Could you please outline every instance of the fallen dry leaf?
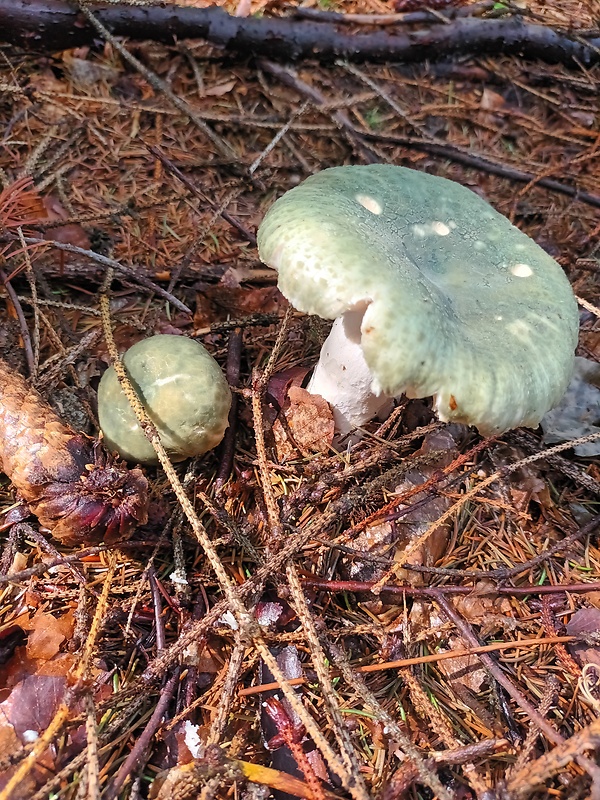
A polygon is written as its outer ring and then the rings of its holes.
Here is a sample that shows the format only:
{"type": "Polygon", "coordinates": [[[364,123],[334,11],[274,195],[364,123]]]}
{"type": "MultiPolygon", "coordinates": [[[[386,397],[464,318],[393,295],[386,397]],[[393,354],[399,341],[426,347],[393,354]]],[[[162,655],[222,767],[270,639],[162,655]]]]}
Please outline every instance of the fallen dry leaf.
{"type": "Polygon", "coordinates": [[[281,462],[298,457],[298,450],[304,455],[311,453],[322,453],[327,452],[333,440],[335,426],[331,410],[328,403],[321,396],[311,394],[299,386],[291,385],[288,391],[289,405],[283,412],[287,426],[293,438],[293,443],[280,419],[276,420],[273,426],[273,431],[278,457],[281,462]]]}
{"type": "Polygon", "coordinates": [[[506,104],[504,97],[496,92],[486,87],[484,88],[480,102],[480,109],[487,111],[495,111],[503,108],[506,104]]]}
{"type": "MultiPolygon", "coordinates": [[[[52,719],[64,695],[67,684],[66,676],[31,675],[15,686],[6,700],[0,704],[0,744],[3,760],[19,751],[22,746],[34,742],[46,728],[52,719]]],[[[53,756],[51,750],[47,750],[37,758],[34,768],[26,780],[21,783],[16,791],[11,794],[11,800],[27,800],[55,767],[53,756]]],[[[16,767],[12,767],[0,774],[0,789],[9,780],[16,767]]]]}
{"type": "Polygon", "coordinates": [[[217,84],[209,88],[204,91],[204,96],[210,96],[217,97],[222,96],[229,93],[234,87],[238,80],[234,79],[223,83],[217,84]]]}
{"type": "MultiPolygon", "coordinates": [[[[73,223],[48,229],[44,234],[44,238],[48,240],[72,245],[85,249],[90,249],[91,245],[90,239],[81,225],[73,223]]],[[[55,195],[47,195],[42,201],[49,221],[58,221],[68,219],[69,215],[55,195]]],[[[60,254],[63,256],[68,254],[60,254]]]]}
{"type": "Polygon", "coordinates": [[[73,634],[74,622],[72,610],[59,617],[46,613],[40,609],[36,613],[30,623],[30,632],[26,648],[28,657],[32,659],[47,660],[52,658],[58,653],[63,642],[73,634]]]}
{"type": "MultiPolygon", "coordinates": [[[[586,358],[576,357],[575,362],[575,371],[565,394],[559,405],[547,413],[542,420],[541,425],[544,432],[544,442],[549,443],[562,442],[600,432],[600,365],[586,358]]],[[[600,454],[600,439],[592,442],[576,446],[573,451],[579,456],[592,457],[600,454]]]]}
{"type": "MultiPolygon", "coordinates": [[[[461,656],[448,660],[441,660],[437,666],[450,679],[454,682],[458,682],[476,694],[480,692],[484,684],[488,678],[487,672],[482,666],[480,659],[474,655],[461,656]]],[[[459,650],[464,649],[464,644],[459,637],[451,637],[448,641],[448,646],[447,650],[441,648],[439,652],[445,652],[448,650],[459,650]]]]}
{"type": "MultiPolygon", "coordinates": [[[[427,500],[426,492],[420,492],[410,498],[406,505],[399,505],[397,511],[403,511],[414,505],[414,510],[408,511],[393,522],[385,522],[369,526],[351,542],[352,548],[374,556],[394,558],[399,564],[406,563],[406,550],[451,506],[452,500],[442,496],[434,496],[427,500]]],[[[448,431],[440,430],[427,435],[415,456],[424,455],[433,452],[440,452],[435,462],[409,472],[401,483],[394,487],[394,493],[401,496],[424,483],[437,471],[448,465],[457,456],[456,443],[448,431]]],[[[444,523],[436,529],[419,548],[411,552],[409,560],[411,564],[431,566],[442,556],[447,546],[450,526],[444,523]]],[[[385,566],[373,562],[356,560],[348,566],[348,577],[358,580],[377,580],[384,574],[385,566]]],[[[422,573],[401,569],[396,572],[399,580],[414,585],[421,585],[425,581],[422,573]]]]}
{"type": "Polygon", "coordinates": [[[597,637],[597,644],[592,641],[588,643],[583,641],[579,642],[572,642],[567,645],[568,649],[571,653],[579,662],[583,667],[587,664],[594,664],[600,666],[600,609],[593,607],[587,607],[579,610],[572,616],[566,627],[567,634],[573,636],[588,635],[590,638],[597,637]]]}

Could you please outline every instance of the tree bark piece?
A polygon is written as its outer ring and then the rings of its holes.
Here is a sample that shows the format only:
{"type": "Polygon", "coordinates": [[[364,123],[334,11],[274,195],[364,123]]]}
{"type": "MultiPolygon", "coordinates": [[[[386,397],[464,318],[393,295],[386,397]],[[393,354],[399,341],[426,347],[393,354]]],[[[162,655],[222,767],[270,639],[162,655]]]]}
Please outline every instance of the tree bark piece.
{"type": "Polygon", "coordinates": [[[140,469],[128,470],[124,464],[115,462],[104,452],[99,444],[76,432],[64,424],[36,390],[29,386],[25,379],[0,359],[0,469],[9,477],[19,494],[39,520],[57,538],[66,544],[92,544],[102,540],[110,543],[127,537],[136,525],[147,521],[147,482],[140,469]]]}
{"type": "MultiPolygon", "coordinates": [[[[342,58],[354,61],[386,62],[390,61],[419,62],[466,54],[483,55],[507,54],[572,66],[589,65],[600,61],[600,36],[586,40],[568,36],[545,26],[526,23],[517,17],[499,20],[466,18],[418,31],[390,33],[386,30],[353,34],[334,24],[282,18],[235,18],[218,7],[201,8],[183,7],[168,4],[145,6],[96,4],[90,7],[99,20],[115,35],[138,40],[150,40],[171,43],[178,39],[199,38],[244,55],[261,55],[278,60],[293,61],[310,58],[326,61],[342,58]]],[[[59,50],[91,43],[98,36],[77,7],[61,0],[0,0],[0,40],[34,49],[59,50]]]]}

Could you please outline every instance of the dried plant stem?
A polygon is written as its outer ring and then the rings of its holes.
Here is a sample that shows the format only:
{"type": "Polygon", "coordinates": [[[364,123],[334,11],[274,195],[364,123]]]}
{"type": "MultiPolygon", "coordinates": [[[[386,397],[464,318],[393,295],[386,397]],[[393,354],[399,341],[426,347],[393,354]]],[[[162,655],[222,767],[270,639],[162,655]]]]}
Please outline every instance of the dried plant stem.
{"type": "MultiPolygon", "coordinates": [[[[220,462],[215,483],[217,492],[222,488],[229,478],[233,467],[234,461],[237,420],[237,410],[239,397],[237,393],[233,392],[231,406],[228,418],[229,423],[225,433],[220,452],[220,462]]],[[[240,387],[240,369],[243,341],[242,330],[238,327],[232,331],[229,338],[226,368],[226,377],[229,385],[232,389],[240,387]]]]}
{"type": "Polygon", "coordinates": [[[434,141],[436,139],[427,130],[426,126],[413,120],[387,92],[383,89],[362,70],[346,61],[338,61],[336,63],[363,83],[370,88],[395,111],[398,116],[426,140],[434,141]]]}
{"type": "MultiPolygon", "coordinates": [[[[529,584],[517,586],[478,585],[476,591],[478,596],[495,595],[522,597],[530,595],[544,595],[564,593],[586,593],[600,590],[600,581],[586,583],[549,585],[529,584]]],[[[302,576],[302,584],[321,591],[336,592],[370,593],[378,584],[374,581],[332,580],[317,578],[311,576],[302,576]]],[[[401,598],[405,596],[426,597],[430,595],[430,587],[420,586],[387,584],[377,590],[378,594],[384,595],[389,603],[390,595],[401,598]]],[[[435,588],[447,595],[473,595],[474,586],[444,585],[435,588]]],[[[465,577],[482,578],[488,575],[483,571],[478,571],[473,575],[466,571],[465,577]]],[[[568,548],[574,539],[569,536],[569,541],[563,539],[561,549],[568,548]]],[[[493,575],[490,571],[489,579],[503,579],[503,576],[493,575]]],[[[585,534],[578,530],[576,538],[580,538],[585,534]]],[[[521,565],[523,570],[528,569],[529,565],[521,565]]],[[[353,551],[352,555],[360,555],[357,551],[353,551]]],[[[459,575],[464,572],[456,570],[459,575]]],[[[541,554],[546,558],[548,553],[541,554]]],[[[391,563],[386,558],[385,563],[391,563]]]]}
{"type": "Polygon", "coordinates": [[[142,267],[128,267],[115,260],[90,250],[84,249],[71,244],[29,237],[23,237],[26,244],[44,245],[48,247],[75,254],[90,259],[107,268],[112,268],[126,276],[130,280],[145,289],[162,297],[183,313],[192,315],[191,309],[174,296],[160,286],[144,276],[142,267]]]}
{"type": "MultiPolygon", "coordinates": [[[[130,703],[116,714],[98,737],[98,743],[103,748],[114,741],[121,730],[131,724],[132,718],[147,699],[147,695],[140,694],[130,703]]],[[[64,768],[50,778],[29,800],[48,800],[48,796],[59,786],[78,770],[86,767],[87,753],[85,748],[83,751],[73,757],[64,768]]]]}
{"type": "Polygon", "coordinates": [[[353,776],[357,787],[363,800],[368,800],[369,796],[360,772],[360,764],[353,744],[341,714],[337,697],[332,681],[332,677],[327,665],[326,656],[318,636],[313,617],[311,613],[299,579],[295,564],[289,563],[286,569],[286,575],[291,592],[292,604],[297,615],[311,652],[312,663],[317,675],[323,698],[327,715],[339,745],[341,754],[347,768],[353,776]]]}
{"type": "MultiPolygon", "coordinates": [[[[548,778],[559,772],[569,763],[574,760],[580,762],[583,751],[597,749],[600,745],[600,719],[596,719],[589,725],[566,740],[562,740],[556,747],[536,760],[527,764],[520,770],[512,775],[507,784],[508,791],[515,800],[523,800],[548,778]]],[[[584,760],[591,763],[589,759],[584,760]]]]}
{"type": "Polygon", "coordinates": [[[252,407],[257,455],[261,480],[261,486],[266,506],[271,535],[279,540],[283,533],[279,510],[270,478],[265,440],[264,421],[262,407],[263,395],[286,337],[290,320],[293,312],[292,308],[288,306],[285,313],[278,336],[266,366],[262,374],[257,370],[253,371],[252,392],[252,407]]]}
{"type": "MultiPolygon", "coordinates": [[[[75,581],[82,587],[86,587],[87,581],[86,577],[79,567],[72,563],[66,561],[65,557],[40,533],[26,523],[22,523],[22,531],[26,536],[30,538],[44,551],[55,558],[60,565],[69,569],[75,581]]],[[[97,597],[98,593],[92,587],[89,592],[97,597]]]]}
{"type": "Polygon", "coordinates": [[[235,644],[230,657],[225,681],[219,696],[220,700],[218,705],[216,714],[212,720],[206,743],[210,745],[218,744],[224,733],[228,717],[235,694],[240,671],[242,666],[245,650],[244,644],[238,639],[235,644]]]}
{"type": "Polygon", "coordinates": [[[22,248],[26,275],[30,290],[32,301],[34,330],[33,331],[33,370],[31,374],[32,380],[36,379],[39,366],[40,346],[40,321],[39,316],[37,286],[35,276],[31,262],[29,251],[25,242],[24,234],[20,225],[17,229],[17,233],[22,248]]]}
{"type": "MultiPolygon", "coordinates": [[[[508,774],[510,780],[512,776],[517,774],[526,767],[535,746],[536,741],[540,734],[539,727],[532,721],[516,762],[510,770],[508,774]]],[[[541,700],[538,707],[539,713],[545,718],[548,714],[553,703],[559,691],[560,687],[558,679],[555,676],[549,675],[547,681],[541,700]]]]}
{"type": "Polygon", "coordinates": [[[152,714],[143,731],[137,739],[134,746],[121,766],[112,782],[103,793],[103,800],[115,800],[130,775],[139,770],[142,764],[146,751],[160,724],[175,691],[179,677],[179,671],[177,668],[165,684],[152,714]]]}
{"type": "MultiPolygon", "coordinates": [[[[442,740],[449,749],[455,749],[460,745],[453,732],[450,724],[442,709],[435,706],[415,676],[409,668],[403,668],[398,672],[408,687],[412,703],[424,719],[428,720],[432,728],[442,740]]],[[[472,762],[464,762],[463,769],[471,787],[475,792],[477,797],[481,797],[490,788],[472,762]]]]}
{"type": "Polygon", "coordinates": [[[20,299],[17,295],[8,277],[0,267],[0,279],[4,286],[9,299],[15,311],[17,318],[23,342],[23,346],[29,374],[33,376],[35,369],[35,359],[29,329],[21,306],[20,299]]]}
{"type": "Polygon", "coordinates": [[[153,566],[147,567],[147,574],[152,596],[153,604],[155,629],[156,635],[156,647],[157,653],[161,652],[165,649],[166,641],[164,621],[162,614],[162,597],[158,585],[158,581],[155,570],[153,566]]]}
{"type": "Polygon", "coordinates": [[[87,758],[87,800],[100,800],[99,772],[98,749],[98,734],[96,720],[96,712],[94,702],[91,694],[87,694],[85,699],[86,713],[87,758]]]}
{"type": "MultiPolygon", "coordinates": [[[[326,657],[319,640],[312,616],[309,611],[295,565],[290,562],[286,568],[286,574],[291,592],[293,606],[303,627],[317,674],[330,723],[339,745],[342,758],[354,785],[353,796],[362,800],[368,800],[368,793],[360,772],[360,766],[351,740],[339,710],[339,706],[326,663],[326,657]]],[[[262,410],[263,393],[274,368],[283,343],[287,336],[292,309],[288,307],[274,347],[263,374],[254,373],[252,399],[253,418],[260,477],[268,515],[271,535],[279,540],[283,530],[278,507],[270,478],[264,434],[264,418],[262,410]]]]}
{"type": "Polygon", "coordinates": [[[429,766],[419,751],[393,718],[381,705],[357,670],[353,669],[344,652],[332,642],[328,642],[326,646],[330,652],[330,657],[337,665],[346,682],[350,685],[381,724],[387,728],[387,732],[391,739],[398,743],[407,756],[412,761],[419,773],[419,780],[428,786],[436,795],[439,800],[452,800],[453,796],[449,790],[444,787],[434,769],[429,766]]]}
{"type": "MultiPolygon", "coordinates": [[[[526,698],[502,670],[493,658],[486,653],[480,653],[479,657],[483,665],[514,701],[529,717],[552,743],[558,746],[566,743],[563,737],[526,698]]],[[[431,595],[446,618],[455,624],[461,637],[471,646],[477,646],[479,642],[471,626],[456,610],[450,601],[445,598],[441,592],[431,589],[431,595]]],[[[585,757],[579,755],[576,760],[596,781],[600,774],[600,768],[585,757]]]]}
{"type": "MultiPolygon", "coordinates": [[[[37,564],[33,567],[27,569],[12,573],[8,575],[0,570],[0,585],[11,583],[17,584],[36,576],[42,575],[54,567],[61,566],[69,566],[74,563],[87,556],[96,555],[112,548],[112,545],[105,544],[83,549],[69,555],[57,557],[51,561],[37,564]]],[[[14,531],[16,526],[11,529],[14,531]]]]}
{"type": "Polygon", "coordinates": [[[352,148],[359,154],[366,163],[377,163],[388,160],[383,155],[367,145],[363,137],[352,123],[347,113],[342,110],[328,111],[326,98],[319,90],[300,79],[296,71],[262,58],[259,62],[260,68],[272,75],[286,85],[292,88],[299,94],[308,99],[313,106],[331,117],[337,127],[343,134],[352,148]]]}
{"type": "Polygon", "coordinates": [[[277,145],[290,129],[295,121],[304,114],[309,105],[309,101],[305,100],[303,104],[295,111],[291,114],[288,120],[278,131],[261,153],[257,157],[249,168],[249,174],[252,175],[258,168],[264,159],[277,145]]]}
{"type": "Polygon", "coordinates": [[[588,311],[592,313],[597,317],[600,318],[600,308],[599,308],[583,298],[576,296],[577,302],[584,308],[588,311]]]}
{"type": "Polygon", "coordinates": [[[212,228],[217,216],[220,216],[247,239],[250,244],[256,246],[256,236],[244,226],[237,218],[233,216],[226,210],[232,199],[238,194],[237,190],[230,192],[221,203],[217,204],[205,193],[199,190],[192,180],[188,177],[157,147],[153,145],[147,145],[149,150],[169,172],[175,176],[188,190],[204,204],[208,203],[213,210],[213,215],[210,221],[205,227],[205,231],[209,232],[212,228]]]}
{"type": "MultiPolygon", "coordinates": [[[[324,681],[321,686],[332,726],[338,740],[345,765],[341,770],[347,786],[357,800],[367,800],[368,796],[365,784],[360,775],[359,766],[336,703],[334,691],[324,666],[325,659],[310,617],[306,610],[305,598],[294,566],[289,564],[286,569],[296,612],[302,615],[301,619],[307,624],[307,637],[316,649],[311,648],[314,663],[324,681]]],[[[254,426],[260,477],[269,522],[270,534],[276,541],[281,539],[283,532],[279,510],[270,478],[264,433],[264,419],[262,409],[263,394],[287,335],[288,327],[293,311],[288,306],[279,333],[268,362],[262,375],[255,370],[253,377],[252,406],[254,426]]],[[[262,657],[274,676],[279,669],[275,659],[268,650],[268,658],[262,657]]],[[[306,728],[325,756],[322,746],[323,738],[320,732],[316,739],[314,733],[306,728]]]]}
{"type": "MultiPolygon", "coordinates": [[[[486,488],[502,477],[512,473],[525,466],[578,445],[590,442],[600,438],[600,433],[596,433],[557,445],[547,450],[528,456],[493,473],[469,490],[455,503],[434,522],[418,537],[411,542],[404,552],[404,560],[408,561],[410,557],[417,549],[421,548],[430,536],[468,502],[486,488]]],[[[394,564],[382,577],[376,585],[374,591],[378,592],[398,570],[404,568],[404,564],[394,564]]]]}
{"type": "Polygon", "coordinates": [[[281,689],[286,698],[323,754],[329,765],[349,791],[353,791],[353,781],[330,746],[316,723],[294,691],[289,685],[263,638],[259,627],[250,611],[244,606],[234,588],[212,543],[205,528],[200,521],[162,444],[157,431],[131,384],[119,355],[112,333],[108,295],[104,292],[100,298],[100,306],[107,345],[116,374],[146,436],[153,446],[172,488],[189,523],[210,564],[225,595],[227,607],[234,615],[242,634],[251,639],[273,675],[282,684],[281,689]]]}
{"type": "Polygon", "coordinates": [[[116,558],[112,553],[109,557],[109,564],[104,581],[103,587],[83,650],[79,661],[73,673],[75,684],[65,697],[47,728],[34,743],[31,750],[19,765],[0,792],[0,800],[10,800],[12,793],[29,774],[42,754],[51,743],[67,720],[70,712],[70,706],[83,681],[87,676],[96,642],[105,613],[109,594],[116,567],[116,558]]]}
{"type": "MultiPolygon", "coordinates": [[[[480,660],[494,678],[507,692],[517,704],[538,726],[544,733],[549,740],[556,744],[562,742],[563,738],[549,722],[545,720],[505,674],[491,656],[486,653],[478,653],[480,660]]],[[[480,643],[470,625],[456,610],[449,600],[439,591],[431,588],[430,595],[436,602],[445,617],[455,625],[461,637],[469,646],[475,648],[479,647],[480,643]]]]}
{"type": "MultiPolygon", "coordinates": [[[[488,645],[483,645],[463,650],[453,650],[435,654],[359,666],[355,668],[357,673],[365,673],[378,672],[388,669],[400,669],[406,667],[431,663],[499,651],[575,641],[577,637],[567,636],[556,636],[521,640],[510,642],[499,642],[488,645]]],[[[264,692],[279,688],[279,684],[275,682],[253,686],[240,690],[239,696],[247,696],[264,692]]],[[[288,680],[291,685],[301,685],[309,681],[305,676],[288,680]]]]}

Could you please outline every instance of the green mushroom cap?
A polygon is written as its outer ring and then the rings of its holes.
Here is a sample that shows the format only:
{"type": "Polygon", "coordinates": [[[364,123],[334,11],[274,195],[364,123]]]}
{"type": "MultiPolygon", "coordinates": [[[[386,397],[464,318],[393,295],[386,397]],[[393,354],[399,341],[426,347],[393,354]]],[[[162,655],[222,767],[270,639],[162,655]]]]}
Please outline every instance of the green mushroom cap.
{"type": "Polygon", "coordinates": [[[279,289],[298,310],[332,320],[352,309],[365,308],[360,331],[362,350],[373,379],[373,392],[396,396],[403,392],[412,397],[435,396],[439,418],[475,424],[483,434],[498,433],[521,425],[536,426],[544,414],[560,400],[570,380],[578,334],[578,312],[572,289],[560,266],[541,248],[473,192],[455,182],[410,169],[387,165],[334,167],[315,174],[277,200],[269,210],[257,233],[261,260],[279,271],[279,289]]]}
{"type": "MultiPolygon", "coordinates": [[[[139,342],[127,350],[123,357],[123,362],[132,383],[157,429],[163,445],[174,462],[202,454],[215,447],[222,439],[228,424],[228,415],[231,404],[231,391],[218,364],[201,344],[183,336],[171,335],[156,335],[139,342]]],[[[110,367],[103,375],[98,390],[98,411],[100,424],[107,447],[116,451],[127,460],[142,463],[158,463],[155,451],[141,429],[136,417],[120,385],[114,369],[110,367]]]]}

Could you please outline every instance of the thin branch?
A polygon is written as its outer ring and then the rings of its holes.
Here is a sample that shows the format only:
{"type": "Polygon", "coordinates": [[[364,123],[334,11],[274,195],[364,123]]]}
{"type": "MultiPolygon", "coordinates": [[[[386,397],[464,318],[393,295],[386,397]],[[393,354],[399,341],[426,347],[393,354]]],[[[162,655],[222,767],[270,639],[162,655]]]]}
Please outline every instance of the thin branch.
{"type": "Polygon", "coordinates": [[[159,727],[163,717],[174,694],[179,678],[179,670],[176,669],[166,683],[161,692],[160,697],[150,718],[143,731],[137,739],[134,746],[125,760],[121,765],[115,777],[103,794],[103,800],[113,800],[118,796],[128,777],[139,771],[143,764],[146,753],[151,741],[159,727]]]}
{"type": "MultiPolygon", "coordinates": [[[[112,268],[125,276],[131,281],[160,296],[184,313],[192,315],[191,309],[167,291],[143,275],[143,267],[128,267],[113,259],[91,251],[70,244],[29,237],[24,237],[25,244],[45,245],[52,248],[71,253],[90,259],[106,267],[112,268]]],[[[12,242],[14,237],[8,237],[12,242]]]]}
{"type": "MultiPolygon", "coordinates": [[[[534,647],[575,641],[576,637],[572,636],[558,636],[533,639],[527,639],[510,642],[498,642],[488,645],[483,645],[463,650],[456,650],[410,658],[359,666],[355,668],[356,672],[366,674],[391,669],[395,670],[407,667],[448,660],[510,649],[518,649],[522,647],[534,647]]],[[[257,694],[280,688],[279,682],[275,681],[269,683],[248,687],[240,690],[238,696],[242,697],[257,694]]],[[[313,679],[305,676],[288,680],[291,686],[303,685],[313,679]]],[[[333,670],[333,675],[342,674],[337,670],[333,670]]]]}
{"type": "Polygon", "coordinates": [[[600,38],[575,37],[541,25],[525,23],[517,16],[506,19],[461,19],[408,33],[386,30],[356,34],[340,31],[338,24],[279,18],[234,17],[217,7],[201,8],[176,6],[171,4],[133,5],[113,3],[95,8],[96,23],[83,21],[78,8],[60,0],[0,0],[0,40],[24,46],[60,50],[91,43],[102,25],[102,35],[124,36],[137,40],[153,40],[168,43],[188,38],[199,38],[244,55],[253,54],[290,62],[316,58],[323,62],[341,58],[358,62],[377,61],[424,62],[468,54],[489,56],[503,54],[555,63],[559,62],[573,67],[588,66],[599,61],[600,38]]]}

